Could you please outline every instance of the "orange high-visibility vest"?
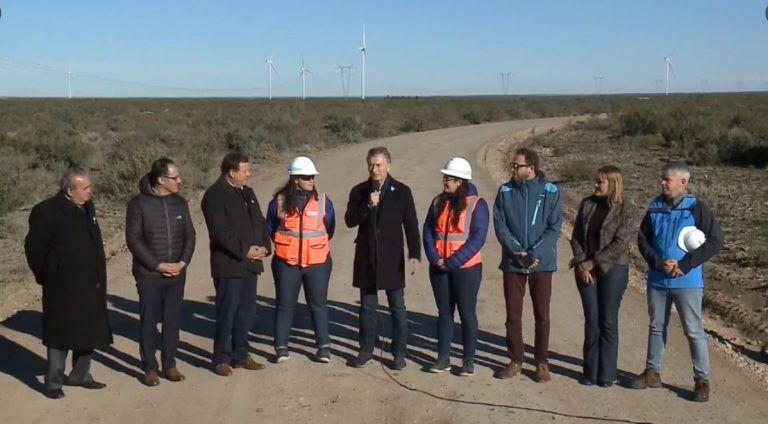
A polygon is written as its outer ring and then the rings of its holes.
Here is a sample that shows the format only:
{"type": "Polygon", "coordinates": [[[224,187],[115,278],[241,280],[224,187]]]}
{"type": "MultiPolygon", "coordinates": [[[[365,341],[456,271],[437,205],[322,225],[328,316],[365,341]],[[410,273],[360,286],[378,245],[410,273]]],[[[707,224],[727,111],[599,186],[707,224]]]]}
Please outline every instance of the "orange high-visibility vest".
{"type": "Polygon", "coordinates": [[[330,244],[324,221],[325,217],[326,194],[319,194],[319,200],[310,195],[301,215],[295,211],[286,214],[284,194],[279,194],[277,198],[277,213],[279,225],[274,234],[273,239],[275,246],[275,255],[290,265],[298,265],[302,267],[325,263],[330,253],[330,244]]]}
{"type": "MultiPolygon", "coordinates": [[[[463,246],[468,241],[472,214],[479,200],[479,196],[471,195],[466,197],[466,207],[462,212],[458,221],[458,225],[454,227],[451,223],[451,215],[450,206],[447,201],[443,210],[436,219],[434,229],[436,235],[435,240],[436,248],[441,258],[447,259],[463,246]]],[[[472,258],[459,268],[469,268],[482,262],[481,252],[477,252],[472,258]]]]}

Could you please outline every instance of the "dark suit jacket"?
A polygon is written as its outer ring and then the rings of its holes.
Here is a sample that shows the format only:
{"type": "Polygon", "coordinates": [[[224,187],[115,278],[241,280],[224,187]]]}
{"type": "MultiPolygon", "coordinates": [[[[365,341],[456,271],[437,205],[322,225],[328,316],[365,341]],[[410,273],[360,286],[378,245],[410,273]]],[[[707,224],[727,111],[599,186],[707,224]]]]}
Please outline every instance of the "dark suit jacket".
{"type": "Polygon", "coordinates": [[[207,189],[203,197],[202,208],[209,234],[210,246],[211,274],[213,278],[233,278],[244,277],[249,273],[260,274],[264,269],[262,261],[250,261],[246,256],[250,247],[254,245],[267,247],[271,253],[271,247],[263,215],[253,190],[245,185],[242,196],[223,176],[207,189]]]}
{"type": "Polygon", "coordinates": [[[381,190],[380,204],[375,208],[369,208],[368,201],[373,188],[371,181],[361,182],[351,190],[345,216],[345,222],[349,228],[359,226],[356,240],[353,279],[354,286],[359,288],[398,289],[405,287],[405,264],[403,247],[404,243],[403,232],[407,243],[409,258],[421,259],[421,249],[418,224],[413,197],[409,187],[397,181],[390,174],[381,190]]]}
{"type": "Polygon", "coordinates": [[[82,349],[105,348],[113,341],[108,322],[106,299],[106,262],[101,234],[92,202],[85,203],[85,214],[61,192],[54,196],[34,206],[29,216],[29,231],[25,239],[25,252],[28,264],[43,292],[43,343],[48,347],[60,349],[82,349]]]}

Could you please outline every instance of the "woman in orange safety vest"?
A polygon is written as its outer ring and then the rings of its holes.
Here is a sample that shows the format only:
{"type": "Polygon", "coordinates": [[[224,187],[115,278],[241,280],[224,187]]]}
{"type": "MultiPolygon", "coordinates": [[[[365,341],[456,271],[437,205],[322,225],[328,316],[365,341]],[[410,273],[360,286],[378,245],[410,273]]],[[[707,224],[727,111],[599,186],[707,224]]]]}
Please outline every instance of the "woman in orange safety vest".
{"type": "Polygon", "coordinates": [[[432,201],[423,228],[423,241],[425,252],[430,264],[429,274],[438,310],[438,357],[428,370],[435,373],[450,370],[450,351],[455,310],[458,306],[462,327],[463,349],[463,362],[458,375],[469,376],[474,374],[474,359],[478,334],[478,324],[476,310],[477,298],[482,277],[482,260],[480,251],[486,240],[489,218],[487,202],[479,196],[476,187],[469,182],[471,178],[471,166],[465,158],[457,157],[449,160],[441,171],[443,175],[443,192],[432,201]]]}
{"type": "Polygon", "coordinates": [[[318,193],[314,182],[318,172],[312,160],[305,156],[298,156],[292,160],[288,170],[289,178],[285,185],[276,192],[269,205],[266,219],[268,231],[274,243],[274,254],[272,268],[276,291],[276,304],[274,342],[277,363],[289,360],[288,340],[300,289],[304,288],[306,301],[310,309],[317,347],[315,361],[325,363],[330,362],[329,318],[327,304],[327,296],[332,264],[330,253],[330,243],[335,227],[335,215],[332,203],[325,193],[318,193]]]}

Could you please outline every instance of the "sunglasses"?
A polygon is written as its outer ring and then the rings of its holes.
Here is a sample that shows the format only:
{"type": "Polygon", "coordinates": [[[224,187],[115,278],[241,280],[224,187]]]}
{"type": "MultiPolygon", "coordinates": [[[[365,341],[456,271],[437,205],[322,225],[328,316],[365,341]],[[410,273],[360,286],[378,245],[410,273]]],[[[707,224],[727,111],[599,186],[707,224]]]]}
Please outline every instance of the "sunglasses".
{"type": "Polygon", "coordinates": [[[315,176],[313,175],[302,175],[297,177],[303,181],[311,181],[315,179],[315,176]]]}
{"type": "Polygon", "coordinates": [[[172,176],[164,175],[162,176],[165,178],[170,179],[175,181],[176,183],[181,177],[181,175],[172,176]]]}
{"type": "Polygon", "coordinates": [[[443,182],[454,182],[459,181],[462,179],[455,177],[447,176],[443,176],[442,179],[443,182]]]}

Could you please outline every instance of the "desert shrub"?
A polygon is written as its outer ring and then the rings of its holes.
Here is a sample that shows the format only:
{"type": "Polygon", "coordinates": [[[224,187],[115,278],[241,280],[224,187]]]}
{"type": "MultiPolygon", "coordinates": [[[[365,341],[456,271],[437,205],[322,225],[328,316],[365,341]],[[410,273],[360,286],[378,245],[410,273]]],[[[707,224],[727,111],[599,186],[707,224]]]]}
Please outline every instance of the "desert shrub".
{"type": "Polygon", "coordinates": [[[462,119],[467,122],[474,125],[476,124],[480,124],[483,120],[482,113],[476,110],[471,110],[462,114],[462,119]]]}
{"type": "MultiPolygon", "coordinates": [[[[325,117],[325,123],[323,127],[328,133],[340,143],[345,144],[349,144],[357,142],[360,139],[362,131],[362,127],[360,122],[351,116],[345,116],[329,115],[325,117]]],[[[366,127],[366,131],[371,131],[374,129],[366,127]]]]}
{"type": "Polygon", "coordinates": [[[417,117],[410,117],[405,120],[399,128],[400,131],[405,132],[420,132],[425,130],[425,125],[422,119],[417,117]]]}
{"type": "Polygon", "coordinates": [[[593,178],[598,167],[593,163],[587,160],[579,159],[572,159],[563,163],[558,172],[559,182],[576,182],[587,181],[593,178]]]}
{"type": "Polygon", "coordinates": [[[652,112],[648,110],[633,109],[619,114],[617,125],[617,134],[621,136],[631,136],[652,134],[657,132],[659,130],[656,118],[652,112]]]}

